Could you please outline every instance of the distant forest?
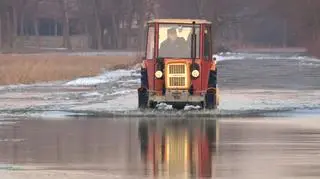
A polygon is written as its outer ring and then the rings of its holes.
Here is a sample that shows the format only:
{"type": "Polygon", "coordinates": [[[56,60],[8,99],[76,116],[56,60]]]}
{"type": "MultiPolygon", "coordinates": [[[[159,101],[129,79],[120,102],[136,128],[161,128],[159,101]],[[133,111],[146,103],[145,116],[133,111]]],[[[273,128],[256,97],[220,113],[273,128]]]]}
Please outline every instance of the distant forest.
{"type": "Polygon", "coordinates": [[[16,42],[20,37],[31,36],[37,37],[46,36],[60,36],[63,40],[61,47],[72,49],[70,37],[80,35],[87,35],[90,39],[89,49],[127,49],[142,43],[144,33],[143,29],[146,21],[155,18],[198,18],[207,19],[213,22],[216,48],[223,46],[231,48],[248,47],[307,47],[311,52],[318,53],[316,47],[320,46],[320,0],[314,0],[199,0],[0,0],[0,48],[21,48],[16,42]]]}

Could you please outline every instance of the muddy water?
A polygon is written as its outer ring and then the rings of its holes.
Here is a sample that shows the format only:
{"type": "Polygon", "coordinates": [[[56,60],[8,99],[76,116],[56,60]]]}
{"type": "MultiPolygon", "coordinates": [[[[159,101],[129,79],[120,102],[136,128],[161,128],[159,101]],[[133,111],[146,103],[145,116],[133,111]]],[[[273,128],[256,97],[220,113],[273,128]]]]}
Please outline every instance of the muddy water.
{"type": "Polygon", "coordinates": [[[186,119],[166,119],[148,120],[132,118],[113,119],[103,118],[79,118],[64,120],[20,120],[13,122],[0,122],[0,176],[11,179],[24,178],[138,178],[247,178],[319,178],[320,143],[320,126],[317,121],[319,117],[290,120],[286,118],[245,119],[196,119],[192,118],[186,119]]]}

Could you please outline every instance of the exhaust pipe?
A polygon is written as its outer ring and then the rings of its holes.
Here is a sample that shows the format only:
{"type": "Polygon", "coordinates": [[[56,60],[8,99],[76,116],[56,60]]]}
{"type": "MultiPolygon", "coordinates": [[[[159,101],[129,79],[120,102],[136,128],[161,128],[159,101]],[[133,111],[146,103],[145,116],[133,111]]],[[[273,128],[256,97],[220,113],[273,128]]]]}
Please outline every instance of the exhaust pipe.
{"type": "Polygon", "coordinates": [[[193,71],[197,70],[198,75],[194,76],[196,75],[192,75],[190,76],[194,79],[198,78],[200,69],[200,66],[197,64],[195,62],[197,55],[197,38],[195,26],[195,21],[192,22],[192,26],[191,43],[191,56],[192,62],[190,70],[191,74],[193,74],[193,71]]]}
{"type": "Polygon", "coordinates": [[[197,39],[195,29],[195,21],[192,22],[192,27],[191,42],[191,51],[192,65],[192,69],[191,71],[195,69],[195,65],[196,53],[196,41],[197,39]]]}

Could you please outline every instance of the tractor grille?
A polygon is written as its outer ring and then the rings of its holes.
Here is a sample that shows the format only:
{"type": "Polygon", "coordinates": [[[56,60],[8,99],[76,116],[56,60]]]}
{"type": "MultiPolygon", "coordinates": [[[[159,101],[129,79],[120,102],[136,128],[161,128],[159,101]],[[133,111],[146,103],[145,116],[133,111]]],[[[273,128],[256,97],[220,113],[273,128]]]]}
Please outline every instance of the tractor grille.
{"type": "Polygon", "coordinates": [[[170,86],[177,86],[182,87],[180,86],[185,86],[185,77],[171,77],[170,76],[169,81],[170,86]]]}
{"type": "Polygon", "coordinates": [[[169,65],[169,74],[185,74],[185,65],[183,64],[179,64],[181,65],[169,65]]]}
{"type": "Polygon", "coordinates": [[[168,74],[166,75],[167,77],[167,88],[175,88],[179,89],[188,88],[188,79],[187,68],[187,64],[178,64],[172,63],[174,64],[168,64],[167,69],[168,74]]]}

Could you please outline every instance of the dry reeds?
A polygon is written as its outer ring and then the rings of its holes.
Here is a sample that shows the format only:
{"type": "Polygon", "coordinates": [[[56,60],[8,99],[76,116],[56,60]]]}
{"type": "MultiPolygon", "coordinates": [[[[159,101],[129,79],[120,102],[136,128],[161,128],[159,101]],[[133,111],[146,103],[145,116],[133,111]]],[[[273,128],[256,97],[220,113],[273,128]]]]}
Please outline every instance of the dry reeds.
{"type": "Polygon", "coordinates": [[[75,56],[61,55],[51,54],[29,55],[22,55],[0,54],[0,85],[17,84],[28,84],[32,83],[53,81],[62,80],[68,80],[86,76],[92,76],[96,75],[100,73],[105,69],[123,68],[133,64],[135,61],[135,57],[125,56],[75,56]]]}

